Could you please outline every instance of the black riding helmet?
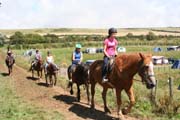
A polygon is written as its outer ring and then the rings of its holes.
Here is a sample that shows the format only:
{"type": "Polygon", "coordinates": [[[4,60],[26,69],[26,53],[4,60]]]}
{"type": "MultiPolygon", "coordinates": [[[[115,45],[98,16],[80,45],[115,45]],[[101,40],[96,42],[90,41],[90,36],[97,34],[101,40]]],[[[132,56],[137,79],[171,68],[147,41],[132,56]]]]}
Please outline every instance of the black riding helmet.
{"type": "Polygon", "coordinates": [[[115,28],[111,28],[108,30],[108,34],[111,35],[113,33],[117,33],[117,29],[115,28]]]}

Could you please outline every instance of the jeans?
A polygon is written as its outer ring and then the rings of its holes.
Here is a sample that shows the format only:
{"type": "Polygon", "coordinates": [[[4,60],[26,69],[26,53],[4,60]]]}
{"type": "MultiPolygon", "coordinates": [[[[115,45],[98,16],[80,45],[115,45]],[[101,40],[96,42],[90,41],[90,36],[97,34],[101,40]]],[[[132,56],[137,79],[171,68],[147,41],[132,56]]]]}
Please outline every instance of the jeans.
{"type": "Polygon", "coordinates": [[[108,65],[109,58],[106,56],[104,56],[104,58],[102,70],[102,77],[105,77],[107,73],[108,65]]]}

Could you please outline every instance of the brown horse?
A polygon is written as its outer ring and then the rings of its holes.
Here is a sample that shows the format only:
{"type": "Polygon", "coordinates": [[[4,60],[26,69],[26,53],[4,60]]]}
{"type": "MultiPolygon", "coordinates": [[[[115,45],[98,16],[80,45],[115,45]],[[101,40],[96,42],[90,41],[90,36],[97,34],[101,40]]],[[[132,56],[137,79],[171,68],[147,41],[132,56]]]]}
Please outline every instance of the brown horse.
{"type": "Polygon", "coordinates": [[[89,77],[88,79],[89,71],[89,65],[82,63],[78,65],[72,70],[71,71],[71,66],[69,66],[67,72],[68,72],[68,76],[69,80],[73,79],[72,80],[72,82],[70,81],[68,87],[70,87],[71,88],[70,93],[73,94],[73,83],[76,83],[77,87],[77,98],[79,103],[80,99],[80,85],[85,85],[87,95],[88,103],[88,105],[90,101],[89,94],[89,77]]]}
{"type": "Polygon", "coordinates": [[[8,74],[10,75],[12,72],[13,65],[15,62],[15,60],[13,56],[7,56],[5,60],[6,65],[8,68],[8,74]]]}
{"type": "Polygon", "coordinates": [[[34,78],[34,70],[37,71],[38,78],[41,79],[42,77],[43,65],[43,61],[42,60],[38,60],[37,63],[33,64],[34,65],[31,64],[32,78],[34,78]]]}
{"type": "Polygon", "coordinates": [[[127,114],[131,109],[135,102],[135,100],[132,86],[133,82],[133,78],[136,73],[138,73],[140,76],[143,82],[145,82],[147,88],[149,89],[153,88],[156,84],[153,70],[152,57],[150,54],[146,55],[140,53],[138,54],[125,54],[119,55],[115,58],[113,68],[112,66],[112,70],[107,76],[109,82],[106,83],[102,83],[102,68],[103,62],[102,60],[98,60],[93,63],[90,67],[90,74],[91,92],[92,96],[91,103],[91,108],[94,108],[94,102],[95,86],[97,82],[103,87],[102,97],[103,99],[104,104],[104,108],[105,112],[110,112],[109,108],[107,107],[106,100],[106,95],[108,88],[115,88],[116,94],[117,104],[117,108],[118,116],[123,118],[123,113],[124,114],[127,114]],[[121,92],[122,90],[126,90],[125,91],[129,97],[130,103],[127,109],[123,109],[122,113],[120,107],[121,105],[121,92]]]}
{"type": "MultiPolygon", "coordinates": [[[[53,87],[54,86],[56,85],[57,79],[57,69],[55,69],[55,66],[51,63],[49,63],[47,67],[47,71],[45,73],[46,85],[49,86],[49,85],[53,87]],[[49,84],[48,81],[48,75],[49,77],[49,84]],[[54,75],[54,80],[53,78],[54,75]]],[[[45,71],[45,68],[44,69],[45,71]]]]}

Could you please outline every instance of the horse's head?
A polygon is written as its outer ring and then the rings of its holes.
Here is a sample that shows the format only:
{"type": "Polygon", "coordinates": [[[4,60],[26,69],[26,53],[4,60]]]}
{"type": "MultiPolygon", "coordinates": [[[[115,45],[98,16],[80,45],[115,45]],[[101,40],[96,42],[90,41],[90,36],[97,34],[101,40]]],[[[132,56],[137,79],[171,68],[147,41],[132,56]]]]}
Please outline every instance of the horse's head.
{"type": "Polygon", "coordinates": [[[148,89],[152,89],[154,86],[155,88],[156,82],[153,69],[152,56],[153,55],[144,55],[140,53],[139,54],[141,58],[141,62],[138,73],[141,77],[142,78],[142,82],[146,84],[146,86],[148,89]]]}

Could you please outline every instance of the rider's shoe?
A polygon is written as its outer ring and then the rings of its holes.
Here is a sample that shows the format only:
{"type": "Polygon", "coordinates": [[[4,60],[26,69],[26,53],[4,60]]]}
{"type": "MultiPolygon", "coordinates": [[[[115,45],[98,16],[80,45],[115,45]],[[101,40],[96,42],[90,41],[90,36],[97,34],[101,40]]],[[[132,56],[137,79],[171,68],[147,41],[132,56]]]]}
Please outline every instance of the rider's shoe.
{"type": "Polygon", "coordinates": [[[102,80],[102,83],[107,83],[108,81],[108,80],[105,75],[102,80]]]}

